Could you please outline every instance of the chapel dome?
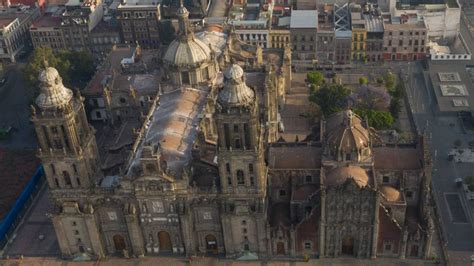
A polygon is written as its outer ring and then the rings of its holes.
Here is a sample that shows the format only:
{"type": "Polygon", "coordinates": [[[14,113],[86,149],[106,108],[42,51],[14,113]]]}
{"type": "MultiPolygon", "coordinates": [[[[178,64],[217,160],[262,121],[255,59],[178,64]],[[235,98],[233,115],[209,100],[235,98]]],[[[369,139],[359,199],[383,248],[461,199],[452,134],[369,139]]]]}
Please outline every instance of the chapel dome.
{"type": "Polygon", "coordinates": [[[195,37],[190,25],[188,17],[190,13],[182,4],[178,9],[176,14],[179,20],[179,32],[177,38],[171,42],[164,55],[163,60],[168,64],[180,67],[192,67],[208,61],[211,59],[211,51],[210,47],[200,40],[195,37]]]}
{"type": "Polygon", "coordinates": [[[350,153],[354,151],[360,152],[364,149],[369,147],[369,132],[362,124],[362,119],[356,114],[350,110],[346,110],[334,114],[329,117],[326,124],[327,140],[327,144],[330,149],[339,154],[343,154],[350,153]]]}
{"type": "Polygon", "coordinates": [[[219,103],[224,106],[229,107],[249,106],[254,104],[255,100],[255,92],[250,88],[246,85],[244,77],[244,71],[238,64],[233,64],[224,71],[224,88],[219,92],[218,99],[219,103]]]}
{"type": "Polygon", "coordinates": [[[392,202],[400,201],[401,199],[401,195],[400,191],[393,187],[389,185],[383,185],[380,189],[380,190],[384,197],[387,201],[392,202]]]}
{"type": "Polygon", "coordinates": [[[326,175],[325,182],[327,186],[338,186],[345,183],[349,179],[353,179],[355,183],[356,183],[358,187],[366,187],[369,183],[369,177],[364,169],[360,167],[356,166],[345,166],[343,167],[339,167],[332,170],[326,175]]]}
{"type": "Polygon", "coordinates": [[[43,69],[39,75],[40,87],[40,93],[36,100],[36,104],[42,109],[59,107],[64,105],[68,103],[71,99],[73,95],[72,91],[64,86],[61,78],[58,72],[55,68],[51,67],[47,67],[43,69]]]}

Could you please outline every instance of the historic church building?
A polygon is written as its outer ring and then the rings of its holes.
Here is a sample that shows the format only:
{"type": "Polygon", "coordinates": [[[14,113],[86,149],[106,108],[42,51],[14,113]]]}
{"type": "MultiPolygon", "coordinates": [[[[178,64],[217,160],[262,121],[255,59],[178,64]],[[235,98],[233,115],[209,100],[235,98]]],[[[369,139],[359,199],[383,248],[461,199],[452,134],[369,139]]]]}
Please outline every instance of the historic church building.
{"type": "Polygon", "coordinates": [[[226,47],[219,53],[197,38],[190,26],[187,10],[182,6],[177,12],[180,27],[177,39],[170,45],[160,61],[166,74],[148,114],[142,116],[142,127],[135,131],[135,137],[125,164],[115,176],[103,171],[94,129],[88,124],[81,95],[65,87],[56,69],[46,66],[40,75],[41,92],[32,108],[32,116],[39,142],[38,154],[44,167],[51,197],[57,207],[52,219],[62,254],[67,258],[85,253],[93,257],[120,256],[216,254],[237,258],[243,255],[264,258],[277,256],[288,257],[314,256],[325,257],[353,256],[361,258],[375,258],[379,256],[428,258],[433,236],[433,224],[430,212],[430,161],[423,137],[410,144],[385,143],[364,120],[349,110],[336,113],[321,122],[317,133],[303,141],[289,142],[278,136],[282,129],[279,115],[291,75],[291,57],[287,48],[279,65],[264,66],[261,48],[248,48],[229,33],[226,47]],[[259,74],[251,75],[246,71],[260,70],[259,74]]]}

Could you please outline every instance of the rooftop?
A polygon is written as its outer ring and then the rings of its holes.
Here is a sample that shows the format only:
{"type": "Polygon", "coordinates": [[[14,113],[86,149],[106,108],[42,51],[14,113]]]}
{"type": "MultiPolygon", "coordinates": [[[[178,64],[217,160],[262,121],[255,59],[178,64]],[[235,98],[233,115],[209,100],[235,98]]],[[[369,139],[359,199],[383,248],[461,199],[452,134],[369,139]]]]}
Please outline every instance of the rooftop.
{"type": "Polygon", "coordinates": [[[321,147],[309,146],[283,145],[269,147],[269,164],[272,169],[319,169],[321,165],[320,166],[321,147]]]}
{"type": "Polygon", "coordinates": [[[409,170],[415,170],[421,168],[420,153],[418,149],[412,146],[407,147],[399,146],[393,147],[386,146],[382,147],[374,147],[373,152],[375,164],[374,165],[376,169],[386,169],[409,170]]]}
{"type": "Polygon", "coordinates": [[[34,21],[30,28],[52,27],[60,27],[61,23],[61,19],[60,17],[52,16],[51,14],[47,14],[34,21]]]}
{"type": "Polygon", "coordinates": [[[290,24],[290,28],[317,28],[318,26],[318,12],[315,10],[293,10],[291,16],[290,24]]]}
{"type": "Polygon", "coordinates": [[[0,18],[0,27],[3,27],[1,28],[9,26],[16,18],[12,17],[7,17],[9,18],[0,18]]]}
{"type": "Polygon", "coordinates": [[[206,101],[206,97],[208,93],[207,89],[182,88],[169,91],[165,91],[160,97],[159,103],[156,108],[152,113],[143,137],[140,141],[139,147],[129,168],[130,174],[134,174],[134,167],[139,165],[142,149],[145,144],[160,144],[162,156],[167,163],[167,167],[171,175],[176,178],[180,178],[185,168],[188,164],[191,158],[192,145],[198,131],[199,114],[201,113],[206,101]]]}
{"type": "Polygon", "coordinates": [[[125,0],[118,6],[119,10],[121,8],[127,7],[125,8],[134,7],[153,6],[156,7],[160,4],[160,2],[162,1],[158,0],[125,0]]]}

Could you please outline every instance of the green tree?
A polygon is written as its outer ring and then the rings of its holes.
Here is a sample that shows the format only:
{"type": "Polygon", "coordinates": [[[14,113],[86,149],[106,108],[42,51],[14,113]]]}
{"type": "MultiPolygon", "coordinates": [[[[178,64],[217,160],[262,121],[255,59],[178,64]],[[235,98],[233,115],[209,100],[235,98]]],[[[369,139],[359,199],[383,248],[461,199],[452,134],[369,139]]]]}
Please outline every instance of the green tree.
{"type": "Polygon", "coordinates": [[[70,67],[70,62],[54,54],[51,48],[45,48],[41,47],[35,49],[32,54],[29,58],[28,62],[23,70],[25,78],[29,84],[33,88],[38,88],[38,78],[39,74],[44,67],[44,61],[46,60],[48,65],[57,69],[66,85],[70,85],[69,73],[70,67]]]}
{"type": "Polygon", "coordinates": [[[393,90],[395,86],[396,82],[396,78],[395,75],[390,72],[384,75],[385,85],[388,91],[393,90]]]}
{"type": "Polygon", "coordinates": [[[38,75],[44,67],[44,61],[46,60],[48,65],[57,69],[61,76],[65,85],[70,88],[75,87],[84,88],[95,73],[95,69],[93,57],[89,52],[77,51],[61,50],[55,53],[49,48],[36,48],[30,57],[27,64],[24,69],[24,75],[29,84],[33,88],[38,88],[38,75]]]}
{"type": "Polygon", "coordinates": [[[384,111],[373,110],[365,109],[355,109],[357,110],[353,110],[360,116],[363,117],[367,117],[368,122],[370,126],[378,130],[390,129],[394,122],[394,120],[390,112],[384,111]]]}
{"type": "Polygon", "coordinates": [[[308,72],[307,75],[307,79],[309,83],[314,84],[318,86],[322,84],[324,80],[324,77],[322,73],[320,72],[308,72]]]}
{"type": "Polygon", "coordinates": [[[311,93],[309,100],[314,103],[320,106],[322,113],[326,116],[331,114],[342,110],[347,104],[347,97],[350,92],[345,86],[337,84],[326,84],[328,83],[322,85],[320,89],[316,91],[311,93]]]}
{"type": "Polygon", "coordinates": [[[360,77],[359,79],[359,83],[360,85],[364,85],[368,84],[369,81],[367,77],[360,77]]]}

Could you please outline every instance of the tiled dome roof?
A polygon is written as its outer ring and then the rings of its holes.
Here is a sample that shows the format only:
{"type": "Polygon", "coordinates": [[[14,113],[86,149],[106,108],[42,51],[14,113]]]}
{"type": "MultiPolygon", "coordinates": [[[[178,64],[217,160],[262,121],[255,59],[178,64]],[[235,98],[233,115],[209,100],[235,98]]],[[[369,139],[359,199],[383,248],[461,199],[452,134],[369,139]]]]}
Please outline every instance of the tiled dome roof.
{"type": "Polygon", "coordinates": [[[334,148],[345,153],[355,151],[360,151],[361,149],[369,146],[369,132],[362,124],[360,117],[350,110],[339,112],[332,115],[328,118],[326,129],[327,129],[327,140],[329,147],[334,148]]]}
{"type": "Polygon", "coordinates": [[[164,61],[172,65],[181,66],[193,66],[210,60],[210,56],[211,52],[210,48],[204,43],[198,39],[193,38],[188,40],[184,41],[177,39],[172,42],[165,53],[164,57],[164,61]]]}
{"type": "Polygon", "coordinates": [[[387,201],[392,202],[400,201],[401,199],[401,195],[400,191],[393,187],[388,185],[383,185],[380,190],[387,201]]]}
{"type": "Polygon", "coordinates": [[[42,109],[59,107],[68,103],[71,99],[73,94],[71,90],[63,86],[62,80],[58,72],[55,68],[51,67],[47,67],[39,74],[39,80],[41,84],[41,90],[39,95],[36,100],[36,104],[42,109]]]}
{"type": "Polygon", "coordinates": [[[366,187],[369,183],[369,177],[364,169],[360,167],[356,166],[347,166],[343,167],[339,167],[332,170],[327,174],[325,179],[326,185],[331,186],[337,186],[345,183],[349,179],[353,179],[359,187],[366,187]]]}

